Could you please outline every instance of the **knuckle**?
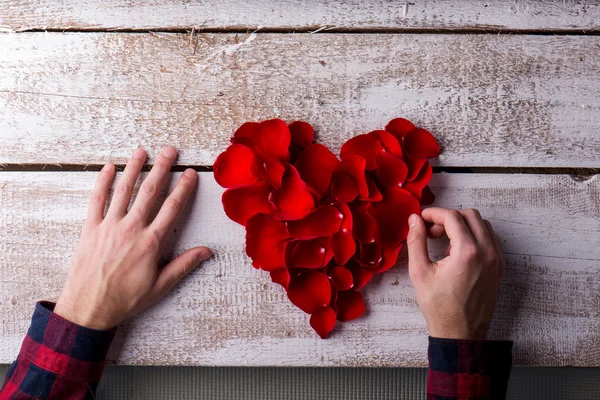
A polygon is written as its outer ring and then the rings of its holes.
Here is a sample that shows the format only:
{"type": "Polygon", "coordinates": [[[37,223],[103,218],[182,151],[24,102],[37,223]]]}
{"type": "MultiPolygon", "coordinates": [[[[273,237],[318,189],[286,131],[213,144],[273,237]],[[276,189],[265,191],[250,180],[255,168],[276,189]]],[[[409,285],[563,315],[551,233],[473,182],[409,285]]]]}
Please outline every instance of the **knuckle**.
{"type": "Polygon", "coordinates": [[[498,262],[498,257],[495,251],[488,251],[484,256],[483,261],[488,265],[496,265],[498,262]]]}
{"type": "Polygon", "coordinates": [[[143,243],[142,245],[144,250],[150,252],[154,252],[158,250],[160,245],[160,238],[158,234],[156,232],[150,231],[144,238],[143,243]]]}
{"type": "Polygon", "coordinates": [[[469,242],[464,244],[462,249],[462,253],[465,258],[469,260],[474,260],[478,258],[479,258],[480,253],[478,248],[476,244],[472,243],[469,242]]]}
{"type": "Polygon", "coordinates": [[[457,220],[462,218],[462,214],[459,211],[455,210],[449,210],[448,215],[449,218],[457,220]]]}
{"type": "Polygon", "coordinates": [[[127,216],[128,224],[136,226],[136,227],[141,225],[144,221],[143,215],[134,207],[132,207],[132,209],[128,212],[127,216]]]}
{"type": "Polygon", "coordinates": [[[144,195],[150,196],[154,196],[157,192],[157,185],[154,183],[146,181],[141,185],[140,190],[144,195]]]}
{"type": "Polygon", "coordinates": [[[182,206],[182,202],[178,199],[172,198],[168,199],[167,199],[163,205],[163,206],[166,210],[167,211],[173,213],[177,213],[181,210],[182,206]]]}
{"type": "Polygon", "coordinates": [[[417,242],[418,238],[418,233],[414,230],[416,229],[411,229],[407,237],[407,245],[411,245],[417,242]]]}
{"type": "Polygon", "coordinates": [[[93,191],[90,196],[90,202],[95,203],[101,203],[104,198],[103,194],[98,191],[93,191]]]}
{"type": "Polygon", "coordinates": [[[469,208],[469,209],[463,211],[464,215],[468,217],[479,219],[481,218],[481,216],[478,210],[473,208],[469,208]]]}
{"type": "Polygon", "coordinates": [[[130,184],[123,182],[121,182],[116,186],[115,191],[115,195],[125,195],[131,193],[132,187],[130,184]]]}
{"type": "Polygon", "coordinates": [[[161,172],[162,173],[167,172],[170,168],[170,163],[167,158],[166,158],[161,154],[153,166],[151,170],[153,171],[156,169],[157,172],[161,172]]]}
{"type": "Polygon", "coordinates": [[[124,240],[128,240],[132,238],[138,233],[139,229],[138,225],[132,221],[131,222],[127,224],[124,228],[123,233],[122,235],[124,240]]]}

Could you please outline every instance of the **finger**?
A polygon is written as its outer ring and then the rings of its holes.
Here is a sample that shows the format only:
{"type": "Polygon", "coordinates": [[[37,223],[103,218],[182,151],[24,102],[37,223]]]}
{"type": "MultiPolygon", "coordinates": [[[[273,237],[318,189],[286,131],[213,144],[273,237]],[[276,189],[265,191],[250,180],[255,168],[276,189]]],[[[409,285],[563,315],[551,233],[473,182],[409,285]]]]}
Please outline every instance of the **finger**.
{"type": "Polygon", "coordinates": [[[444,235],[445,234],[445,230],[443,226],[441,225],[433,224],[428,230],[428,237],[432,239],[437,239],[444,235]]]}
{"type": "Polygon", "coordinates": [[[498,254],[502,254],[501,245],[499,237],[495,232],[491,224],[488,220],[484,220],[486,227],[491,238],[495,249],[498,253],[498,254]]]}
{"type": "Polygon", "coordinates": [[[103,220],[106,201],[110,187],[115,175],[115,168],[113,164],[109,163],[104,166],[98,175],[90,198],[87,216],[87,223],[95,225],[99,224],[103,220]]]}
{"type": "Polygon", "coordinates": [[[176,221],[188,200],[195,186],[197,179],[197,173],[192,169],[187,169],[180,177],[175,188],[165,201],[156,217],[151,225],[151,229],[155,230],[162,238],[169,231],[176,221]]]}
{"type": "Polygon", "coordinates": [[[107,215],[107,217],[122,218],[127,212],[127,208],[131,200],[132,192],[139,174],[145,162],[146,156],[146,152],[140,148],[135,151],[129,160],[122,175],[119,180],[115,189],[107,215]]]}
{"type": "Polygon", "coordinates": [[[467,226],[471,232],[476,241],[483,246],[493,246],[493,243],[487,228],[478,210],[474,209],[469,209],[465,210],[461,210],[460,212],[467,226]]]}
{"type": "Polygon", "coordinates": [[[153,167],[141,186],[136,199],[131,208],[130,212],[139,216],[142,220],[146,221],[152,208],[155,203],[167,177],[171,167],[175,160],[177,155],[177,150],[173,147],[167,145],[162,151],[153,167]]]}
{"type": "Polygon", "coordinates": [[[430,272],[432,264],[428,254],[427,239],[427,232],[425,224],[422,218],[416,214],[412,214],[409,218],[409,224],[410,230],[407,238],[407,242],[409,262],[409,275],[412,281],[420,280],[430,272]]]}
{"type": "Polygon", "coordinates": [[[155,300],[163,296],[167,293],[185,276],[198,266],[202,262],[206,260],[212,256],[212,252],[208,247],[200,246],[186,251],[167,265],[160,271],[153,288],[153,296],[155,300]]]}
{"type": "Polygon", "coordinates": [[[458,211],[434,207],[423,209],[421,216],[426,222],[432,222],[437,225],[441,225],[444,229],[447,235],[450,240],[467,241],[475,241],[462,216],[458,211]]]}

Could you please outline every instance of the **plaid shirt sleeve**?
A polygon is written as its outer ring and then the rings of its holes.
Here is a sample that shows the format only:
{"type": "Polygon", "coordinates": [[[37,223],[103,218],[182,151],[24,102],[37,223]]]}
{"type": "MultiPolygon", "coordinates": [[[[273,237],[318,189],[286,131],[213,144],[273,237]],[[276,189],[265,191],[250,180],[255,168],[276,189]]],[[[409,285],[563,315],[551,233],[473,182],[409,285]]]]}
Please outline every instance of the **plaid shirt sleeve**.
{"type": "Polygon", "coordinates": [[[54,303],[40,301],[36,306],[31,325],[23,342],[18,358],[9,368],[5,382],[0,392],[0,400],[43,399],[59,399],[63,400],[94,399],[96,387],[102,374],[106,355],[116,330],[103,331],[86,328],[70,322],[54,313],[54,303]]]}
{"type": "Polygon", "coordinates": [[[429,337],[429,347],[428,351],[429,363],[427,390],[427,400],[438,400],[505,399],[508,381],[512,363],[512,341],[463,340],[445,339],[429,337]]]}

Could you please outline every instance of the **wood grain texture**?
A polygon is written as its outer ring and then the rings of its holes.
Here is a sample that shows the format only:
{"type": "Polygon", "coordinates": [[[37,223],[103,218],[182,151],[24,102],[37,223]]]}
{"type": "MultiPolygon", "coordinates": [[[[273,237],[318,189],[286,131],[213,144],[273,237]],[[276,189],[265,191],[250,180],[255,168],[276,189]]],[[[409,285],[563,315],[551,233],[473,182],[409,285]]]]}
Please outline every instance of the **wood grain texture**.
{"type": "MultiPolygon", "coordinates": [[[[193,245],[206,244],[216,251],[215,257],[193,273],[159,304],[121,326],[110,359],[121,364],[173,365],[426,366],[427,330],[416,304],[403,255],[397,267],[379,276],[365,289],[368,312],[361,319],[338,326],[330,340],[319,340],[310,328],[307,316],[289,303],[283,290],[270,282],[268,274],[253,269],[244,253],[244,229],[226,218],[220,204],[220,190],[209,173],[201,173],[193,205],[188,206],[165,255],[176,254],[193,245]]],[[[503,240],[507,269],[491,337],[515,340],[515,365],[576,366],[600,366],[600,248],[597,241],[600,228],[600,179],[577,180],[558,175],[436,174],[432,182],[438,205],[457,208],[477,207],[493,223],[503,240]]],[[[89,172],[42,172],[20,173],[0,173],[0,352],[0,363],[10,362],[16,356],[36,300],[57,298],[85,216],[87,199],[96,174],[89,172]]],[[[443,253],[443,244],[435,243],[431,252],[435,258],[443,253]]]]}
{"type": "Polygon", "coordinates": [[[400,29],[404,30],[425,29],[454,30],[458,29],[511,30],[579,30],[594,31],[600,28],[600,5],[594,0],[494,0],[488,1],[466,0],[457,3],[451,0],[417,0],[404,2],[381,0],[337,0],[333,1],[311,0],[269,0],[247,1],[226,0],[214,1],[193,0],[189,1],[131,0],[73,0],[57,2],[50,0],[0,0],[0,27],[17,31],[33,29],[109,30],[128,29],[189,29],[193,26],[209,29],[258,29],[315,30],[322,28],[347,29],[400,29]]]}
{"type": "Polygon", "coordinates": [[[181,149],[179,164],[211,165],[218,153],[224,150],[235,128],[245,121],[280,117],[290,121],[297,119],[309,121],[317,130],[317,140],[337,152],[345,139],[384,126],[392,117],[403,116],[432,131],[444,148],[437,165],[458,166],[600,167],[600,99],[600,36],[560,36],[337,34],[320,35],[300,34],[199,35],[196,44],[190,43],[189,36],[177,34],[57,33],[25,33],[0,36],[0,163],[54,163],[99,164],[108,160],[122,164],[139,144],[149,150],[151,161],[163,145],[170,144],[181,149]]]}

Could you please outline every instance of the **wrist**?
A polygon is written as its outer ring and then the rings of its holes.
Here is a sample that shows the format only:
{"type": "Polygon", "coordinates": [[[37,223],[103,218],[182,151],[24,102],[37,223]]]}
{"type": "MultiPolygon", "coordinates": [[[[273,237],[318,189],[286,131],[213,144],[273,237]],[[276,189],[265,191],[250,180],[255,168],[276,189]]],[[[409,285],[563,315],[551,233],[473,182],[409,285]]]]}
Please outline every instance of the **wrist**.
{"type": "Polygon", "coordinates": [[[53,312],[68,321],[83,327],[98,330],[109,330],[115,327],[118,324],[107,320],[96,313],[88,311],[85,308],[77,307],[75,303],[68,300],[61,296],[56,303],[53,312]]]}
{"type": "Polygon", "coordinates": [[[454,339],[459,340],[486,340],[488,328],[486,327],[481,327],[469,329],[468,327],[444,327],[442,328],[429,328],[429,332],[430,336],[438,338],[454,339]]]}

